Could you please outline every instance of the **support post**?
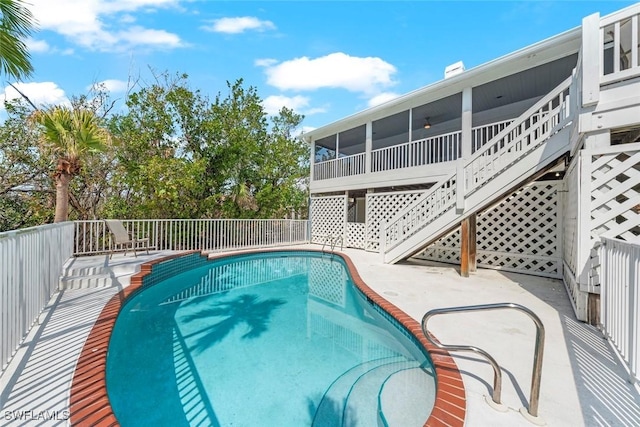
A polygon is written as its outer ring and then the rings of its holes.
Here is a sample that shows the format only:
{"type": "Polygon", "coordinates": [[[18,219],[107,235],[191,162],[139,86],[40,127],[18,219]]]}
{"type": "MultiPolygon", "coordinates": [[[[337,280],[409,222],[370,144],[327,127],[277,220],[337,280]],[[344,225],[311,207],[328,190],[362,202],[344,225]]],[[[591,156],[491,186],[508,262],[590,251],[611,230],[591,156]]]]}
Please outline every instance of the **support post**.
{"type": "Polygon", "coordinates": [[[365,133],[366,133],[365,140],[365,173],[367,174],[371,173],[372,169],[372,122],[368,121],[366,124],[365,133]]]}
{"type": "Polygon", "coordinates": [[[461,224],[460,259],[460,275],[463,277],[469,277],[470,265],[470,247],[469,243],[470,239],[470,222],[468,218],[465,218],[461,224]]]}
{"type": "Polygon", "coordinates": [[[469,271],[473,272],[477,271],[477,233],[476,229],[477,221],[477,216],[474,212],[467,220],[469,221],[469,243],[468,241],[469,249],[469,271]]]}
{"type": "Polygon", "coordinates": [[[603,48],[600,31],[600,19],[599,12],[586,17],[582,21],[582,44],[581,48],[582,58],[582,97],[581,101],[582,107],[586,107],[594,105],[599,102],[600,88],[600,77],[602,74],[602,50],[603,48]]]}
{"type": "Polygon", "coordinates": [[[463,212],[465,205],[464,199],[466,186],[464,174],[464,167],[465,161],[471,157],[472,151],[472,87],[467,87],[463,89],[462,96],[461,127],[460,156],[457,160],[456,197],[456,208],[458,212],[463,212]]]}

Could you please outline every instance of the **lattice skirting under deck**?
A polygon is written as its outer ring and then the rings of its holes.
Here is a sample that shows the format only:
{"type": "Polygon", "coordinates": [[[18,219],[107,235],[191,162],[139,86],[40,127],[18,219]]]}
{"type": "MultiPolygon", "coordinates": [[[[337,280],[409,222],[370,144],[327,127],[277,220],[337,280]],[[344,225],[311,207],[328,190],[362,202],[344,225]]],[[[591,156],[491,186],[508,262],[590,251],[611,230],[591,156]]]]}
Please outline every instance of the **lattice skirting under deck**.
{"type": "MultiPolygon", "coordinates": [[[[560,253],[558,218],[559,206],[558,192],[562,187],[561,181],[547,181],[528,185],[513,193],[499,203],[479,214],[477,220],[477,261],[479,267],[491,268],[557,278],[562,278],[562,261],[560,253]]],[[[460,241],[460,228],[440,239],[416,257],[418,258],[451,263],[459,263],[460,241]]]]}
{"type": "Polygon", "coordinates": [[[379,193],[371,193],[366,195],[366,233],[365,250],[379,252],[380,230],[381,224],[391,219],[399,212],[411,204],[422,195],[425,191],[411,191],[409,192],[379,193]]]}

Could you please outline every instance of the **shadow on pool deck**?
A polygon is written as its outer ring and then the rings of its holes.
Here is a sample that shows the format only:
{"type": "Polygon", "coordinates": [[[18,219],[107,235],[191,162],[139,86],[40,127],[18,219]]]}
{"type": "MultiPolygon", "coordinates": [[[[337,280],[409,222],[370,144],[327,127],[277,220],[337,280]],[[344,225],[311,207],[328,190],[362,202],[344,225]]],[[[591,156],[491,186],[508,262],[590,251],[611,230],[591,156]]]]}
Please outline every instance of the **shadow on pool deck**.
{"type": "Polygon", "coordinates": [[[105,304],[120,288],[115,287],[86,290],[70,290],[57,293],[41,315],[41,326],[33,329],[1,378],[0,421],[21,421],[29,425],[66,425],[69,417],[69,389],[76,362],[85,340],[97,317],[105,304]]]}
{"type": "MultiPolygon", "coordinates": [[[[536,286],[532,286],[525,281],[520,283],[524,290],[554,306],[558,311],[574,380],[578,386],[578,396],[585,424],[591,426],[623,426],[640,425],[640,396],[634,385],[627,380],[625,368],[601,332],[595,327],[576,320],[571,307],[567,306],[568,296],[565,301],[555,301],[536,286]]],[[[515,281],[522,275],[502,273],[515,281]]]]}
{"type": "MultiPolygon", "coordinates": [[[[547,343],[542,377],[541,414],[548,425],[612,425],[640,425],[640,400],[636,388],[628,382],[627,374],[608,343],[597,329],[575,320],[568,298],[561,282],[524,275],[481,270],[469,279],[460,278],[453,266],[433,263],[410,262],[392,266],[380,263],[379,254],[355,250],[345,250],[368,285],[417,320],[430,308],[493,302],[514,302],[529,306],[542,316],[547,330],[547,343]]],[[[129,282],[120,275],[116,287],[70,290],[56,293],[40,317],[40,325],[34,327],[10,364],[0,377],[0,425],[10,424],[20,417],[22,425],[66,425],[69,412],[69,390],[76,362],[90,329],[107,301],[129,282]],[[39,416],[53,418],[46,421],[31,419],[39,416]]],[[[493,411],[481,397],[491,392],[492,374],[486,362],[467,353],[454,357],[460,366],[467,391],[467,426],[500,425],[532,425],[517,413],[503,414],[493,411]]],[[[525,345],[522,354],[530,354],[522,359],[517,351],[497,351],[503,368],[505,401],[510,405],[525,405],[529,398],[530,359],[531,349],[525,345]]],[[[434,333],[445,343],[455,343],[457,336],[473,335],[482,337],[485,323],[490,326],[502,325],[501,337],[489,339],[488,346],[495,345],[498,350],[511,349],[510,340],[533,341],[527,326],[520,327],[520,320],[496,320],[486,316],[481,318],[483,327],[464,331],[456,324],[434,325],[434,333]]],[[[129,263],[133,266],[163,254],[158,253],[150,256],[119,258],[110,264],[129,263]]],[[[87,268],[105,266],[104,257],[91,257],[80,260],[87,268]]]]}

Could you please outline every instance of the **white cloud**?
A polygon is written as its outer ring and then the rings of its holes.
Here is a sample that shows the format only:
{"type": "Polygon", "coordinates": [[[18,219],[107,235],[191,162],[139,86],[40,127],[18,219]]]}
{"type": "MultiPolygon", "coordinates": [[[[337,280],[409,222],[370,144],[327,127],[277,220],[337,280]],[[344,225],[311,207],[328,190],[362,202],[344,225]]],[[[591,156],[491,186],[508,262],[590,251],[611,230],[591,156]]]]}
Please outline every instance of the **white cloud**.
{"type": "Polygon", "coordinates": [[[27,39],[25,43],[30,53],[54,54],[69,55],[74,53],[73,49],[68,48],[63,50],[51,46],[47,41],[43,40],[38,40],[30,38],[31,39],[27,39]]]}
{"type": "Polygon", "coordinates": [[[395,84],[392,77],[397,71],[394,66],[377,57],[353,57],[341,52],[337,52],[326,56],[313,59],[303,57],[268,66],[266,70],[267,82],[281,90],[313,90],[321,88],[340,88],[355,92],[361,92],[367,94],[377,94],[381,89],[395,84]]]}
{"type": "Polygon", "coordinates": [[[172,48],[185,46],[179,36],[160,29],[148,29],[137,26],[130,26],[135,20],[132,12],[148,12],[160,8],[177,7],[181,0],[122,0],[118,1],[98,0],[30,0],[30,9],[38,23],[39,29],[53,31],[63,35],[71,42],[93,50],[108,51],[115,51],[137,46],[172,48]],[[159,40],[153,39],[158,36],[159,40]]]}
{"type": "Polygon", "coordinates": [[[278,61],[276,59],[268,58],[260,58],[262,59],[257,59],[254,61],[254,65],[260,67],[268,67],[277,64],[278,61]]]}
{"type": "Polygon", "coordinates": [[[154,10],[160,8],[174,7],[179,5],[180,1],[178,0],[118,0],[116,1],[100,1],[97,3],[102,3],[100,8],[106,12],[135,11],[141,9],[145,9],[154,10]]]}
{"type": "Polygon", "coordinates": [[[267,114],[272,115],[277,115],[283,106],[293,110],[295,113],[307,116],[319,113],[326,112],[326,108],[320,107],[309,108],[310,101],[308,97],[298,95],[291,97],[280,95],[273,95],[263,99],[263,106],[267,114]]]}
{"type": "MultiPolygon", "coordinates": [[[[52,82],[34,82],[30,83],[15,83],[16,88],[30,99],[37,107],[44,107],[52,105],[69,105],[69,101],[63,89],[57,86],[57,84],[52,82]]],[[[6,86],[2,92],[0,92],[0,98],[3,102],[6,101],[21,98],[21,96],[12,86],[6,86]]]]}
{"type": "Polygon", "coordinates": [[[373,107],[384,103],[394,99],[401,95],[391,92],[383,92],[373,97],[368,101],[368,105],[369,107],[373,107]]]}
{"type": "Polygon", "coordinates": [[[164,48],[173,48],[182,46],[183,44],[181,40],[177,35],[161,30],[146,29],[141,27],[136,26],[129,29],[129,30],[117,33],[118,38],[132,45],[144,45],[148,46],[155,45],[161,46],[164,48]]]}
{"type": "Polygon", "coordinates": [[[298,95],[293,97],[289,97],[281,95],[272,95],[274,96],[269,96],[263,100],[263,106],[268,115],[276,115],[284,106],[297,112],[300,111],[309,105],[309,99],[306,97],[298,95]]]}
{"type": "Polygon", "coordinates": [[[227,17],[213,20],[211,25],[209,25],[201,28],[207,31],[231,34],[238,34],[249,30],[262,31],[273,30],[277,28],[271,21],[265,20],[261,20],[255,17],[245,16],[243,17],[227,17]]]}
{"type": "Polygon", "coordinates": [[[109,79],[98,82],[94,85],[91,85],[86,89],[89,90],[96,86],[104,86],[109,92],[114,93],[120,93],[125,92],[128,88],[128,82],[120,80],[112,79],[109,79]]]}
{"type": "Polygon", "coordinates": [[[132,15],[130,14],[125,14],[120,18],[120,22],[124,24],[130,24],[136,22],[136,18],[132,15]]]}
{"type": "Polygon", "coordinates": [[[51,48],[47,42],[43,40],[37,40],[30,38],[25,41],[26,46],[29,52],[32,53],[44,53],[50,51],[51,48]]]}

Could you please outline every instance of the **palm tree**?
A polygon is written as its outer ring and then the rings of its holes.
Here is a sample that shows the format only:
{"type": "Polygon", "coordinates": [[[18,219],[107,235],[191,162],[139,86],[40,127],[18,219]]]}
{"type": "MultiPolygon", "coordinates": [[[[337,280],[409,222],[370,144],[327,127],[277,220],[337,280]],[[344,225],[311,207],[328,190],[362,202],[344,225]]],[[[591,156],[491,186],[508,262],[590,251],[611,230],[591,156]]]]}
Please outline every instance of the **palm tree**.
{"type": "Polygon", "coordinates": [[[24,6],[22,0],[0,0],[0,72],[18,79],[29,76],[33,70],[30,60],[30,55],[23,40],[30,35],[33,25],[31,12],[24,6]]]}
{"type": "Polygon", "coordinates": [[[110,143],[111,139],[107,130],[100,125],[98,117],[91,110],[79,109],[70,109],[59,105],[45,110],[39,110],[34,113],[34,121],[41,126],[42,130],[41,144],[46,151],[54,154],[57,158],[57,165],[53,175],[56,186],[56,202],[54,222],[66,221],[68,217],[69,195],[69,185],[73,177],[79,174],[82,167],[82,159],[87,153],[104,151],[105,145],[110,143]]]}

